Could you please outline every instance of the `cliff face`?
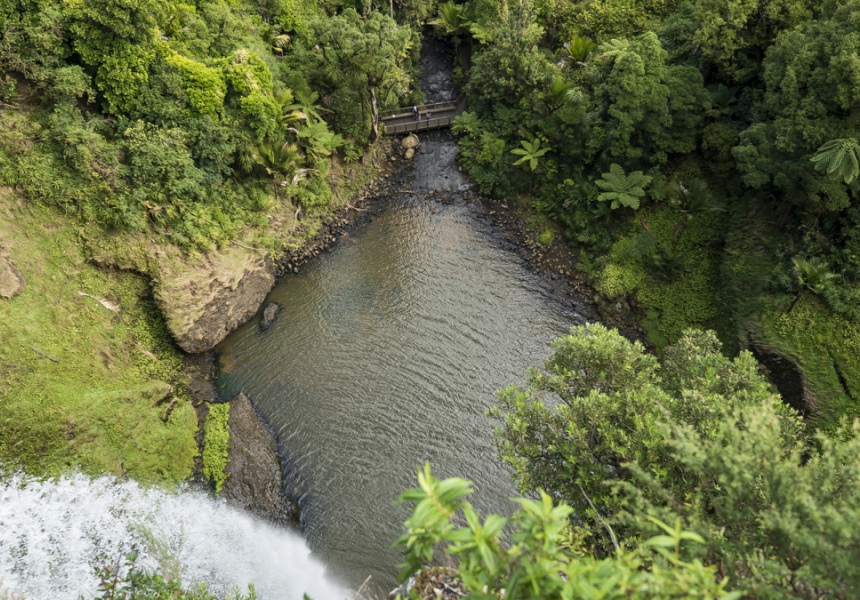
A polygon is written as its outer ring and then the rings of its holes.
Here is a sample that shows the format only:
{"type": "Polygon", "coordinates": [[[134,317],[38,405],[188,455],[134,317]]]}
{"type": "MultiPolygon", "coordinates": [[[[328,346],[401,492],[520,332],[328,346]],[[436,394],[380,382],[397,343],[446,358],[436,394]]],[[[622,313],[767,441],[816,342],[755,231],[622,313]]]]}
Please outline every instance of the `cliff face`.
{"type": "Polygon", "coordinates": [[[265,224],[246,228],[232,243],[202,253],[192,252],[151,235],[101,232],[87,248],[90,258],[98,265],[141,273],[150,279],[153,296],[178,346],[189,355],[209,351],[230,333],[254,316],[278,277],[289,272],[298,272],[301,264],[330,247],[362,210],[359,206],[370,197],[371,190],[379,184],[373,179],[376,174],[388,169],[387,161],[394,145],[389,140],[367,151],[361,165],[334,165],[328,179],[336,199],[327,210],[300,215],[288,201],[269,209],[265,224]],[[272,239],[277,240],[275,250],[269,245],[272,239]]]}
{"type": "Polygon", "coordinates": [[[296,524],[298,517],[297,505],[284,494],[283,472],[277,444],[273,436],[262,422],[247,396],[241,392],[231,402],[229,417],[229,428],[230,442],[227,465],[225,471],[228,475],[222,489],[221,496],[234,506],[248,511],[263,519],[282,525],[296,524]]]}

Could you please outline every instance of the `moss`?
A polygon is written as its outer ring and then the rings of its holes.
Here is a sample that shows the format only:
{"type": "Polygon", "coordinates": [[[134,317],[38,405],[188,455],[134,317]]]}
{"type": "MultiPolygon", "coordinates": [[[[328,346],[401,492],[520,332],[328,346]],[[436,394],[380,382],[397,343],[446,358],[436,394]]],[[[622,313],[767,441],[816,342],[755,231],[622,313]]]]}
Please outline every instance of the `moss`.
{"type": "Polygon", "coordinates": [[[548,246],[552,246],[555,236],[554,232],[549,228],[545,227],[540,234],[538,239],[543,245],[548,246]]]}
{"type": "Polygon", "coordinates": [[[724,226],[719,217],[712,213],[698,214],[688,221],[671,206],[651,206],[636,213],[638,218],[648,229],[630,229],[616,241],[597,274],[596,289],[602,294],[612,299],[634,293],[645,310],[646,316],[642,323],[650,340],[660,350],[677,340],[685,329],[695,327],[725,329],[716,321],[720,313],[718,297],[720,265],[720,254],[710,246],[724,234],[724,226]],[[679,222],[685,227],[677,236],[679,222]]]}
{"type": "Polygon", "coordinates": [[[0,188],[0,244],[8,249],[9,257],[28,282],[21,296],[0,302],[0,381],[0,462],[17,465],[32,474],[55,474],[70,466],[92,473],[108,472],[151,482],[184,480],[192,472],[195,443],[196,417],[186,395],[180,352],[172,343],[163,320],[149,296],[148,283],[137,274],[102,269],[86,261],[76,228],[63,216],[48,208],[27,204],[10,190],[0,188]],[[119,309],[117,313],[79,291],[104,299],[119,309]],[[55,363],[40,356],[34,349],[59,361],[55,363]]]}
{"type": "Polygon", "coordinates": [[[780,255],[791,251],[790,240],[777,228],[775,216],[762,212],[753,217],[745,212],[733,216],[723,256],[720,294],[726,301],[726,314],[730,316],[735,331],[729,351],[738,350],[738,341],[750,334],[766,347],[791,359],[800,369],[806,382],[807,393],[813,404],[810,420],[813,425],[824,430],[832,430],[842,416],[860,416],[860,325],[836,314],[812,294],[805,293],[790,312],[786,312],[794,296],[780,291],[775,279],[780,255]]]}
{"type": "Polygon", "coordinates": [[[760,333],[766,342],[791,358],[800,366],[807,381],[814,403],[812,419],[815,425],[824,430],[833,430],[843,416],[851,419],[860,415],[860,325],[832,312],[821,300],[811,294],[804,294],[788,313],[786,299],[773,296],[764,298],[765,309],[760,323],[760,333]]]}
{"type": "Polygon", "coordinates": [[[229,403],[211,405],[204,427],[205,440],[203,454],[203,474],[214,483],[216,495],[219,494],[228,475],[225,470],[228,461],[229,439],[229,403]]]}

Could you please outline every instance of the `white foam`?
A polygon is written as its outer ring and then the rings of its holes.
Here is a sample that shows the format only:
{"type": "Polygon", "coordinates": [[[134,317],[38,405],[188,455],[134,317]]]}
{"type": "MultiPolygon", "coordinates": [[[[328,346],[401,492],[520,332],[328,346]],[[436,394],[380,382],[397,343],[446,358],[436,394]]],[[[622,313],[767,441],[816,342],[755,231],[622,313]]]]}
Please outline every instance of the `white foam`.
{"type": "Polygon", "coordinates": [[[54,480],[41,481],[19,475],[0,482],[0,579],[7,590],[23,594],[28,600],[93,598],[96,594],[98,581],[94,569],[136,550],[140,566],[155,568],[159,562],[139,532],[142,525],[168,545],[181,564],[183,585],[205,582],[213,592],[224,595],[236,585],[245,592],[252,581],[261,600],[273,599],[300,600],[306,592],[313,600],[341,600],[349,595],[326,576],[325,568],[310,552],[303,539],[294,533],[268,525],[198,492],[183,490],[172,492],[142,486],[133,481],[117,482],[109,476],[92,479],[80,474],[70,474],[54,480]]]}

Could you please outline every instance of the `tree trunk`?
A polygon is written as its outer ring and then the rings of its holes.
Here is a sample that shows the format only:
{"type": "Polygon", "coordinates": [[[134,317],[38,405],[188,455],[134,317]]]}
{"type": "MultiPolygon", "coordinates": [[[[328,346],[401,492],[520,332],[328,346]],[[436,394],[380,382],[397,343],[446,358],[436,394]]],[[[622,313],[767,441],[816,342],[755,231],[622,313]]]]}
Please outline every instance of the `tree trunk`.
{"type": "Polygon", "coordinates": [[[371,122],[372,126],[371,139],[375,142],[379,136],[379,117],[375,86],[370,86],[371,102],[371,122]]]}
{"type": "Polygon", "coordinates": [[[389,0],[390,16],[391,19],[394,19],[394,13],[393,0],[389,0]]]}
{"type": "Polygon", "coordinates": [[[801,289],[803,290],[800,290],[791,303],[787,311],[786,310],[786,314],[790,314],[796,304],[803,294],[805,290],[801,289]]]}

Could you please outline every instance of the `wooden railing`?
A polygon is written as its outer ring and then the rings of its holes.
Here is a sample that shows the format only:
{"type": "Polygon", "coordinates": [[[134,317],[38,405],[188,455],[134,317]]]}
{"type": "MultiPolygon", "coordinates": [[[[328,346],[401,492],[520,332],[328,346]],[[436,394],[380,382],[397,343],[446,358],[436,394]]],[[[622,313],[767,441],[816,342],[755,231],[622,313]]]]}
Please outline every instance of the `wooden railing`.
{"type": "MultiPolygon", "coordinates": [[[[456,110],[457,106],[456,102],[447,101],[449,102],[438,102],[419,105],[419,109],[422,115],[427,112],[444,112],[450,110],[456,110]]],[[[413,117],[413,107],[409,107],[403,107],[386,111],[381,111],[379,114],[380,120],[385,120],[394,118],[413,117]]]]}
{"type": "Polygon", "coordinates": [[[450,126],[456,116],[453,115],[443,117],[418,120],[403,123],[393,124],[385,124],[385,129],[384,134],[391,135],[409,132],[430,130],[450,126]]]}

